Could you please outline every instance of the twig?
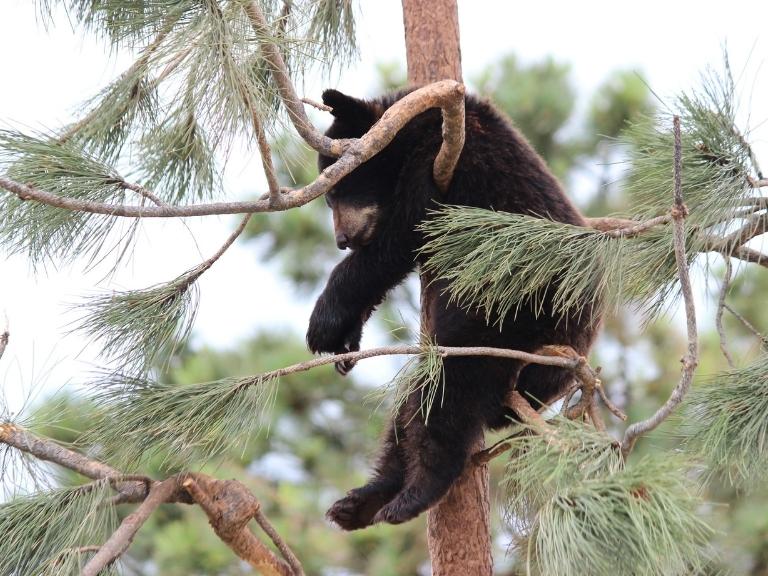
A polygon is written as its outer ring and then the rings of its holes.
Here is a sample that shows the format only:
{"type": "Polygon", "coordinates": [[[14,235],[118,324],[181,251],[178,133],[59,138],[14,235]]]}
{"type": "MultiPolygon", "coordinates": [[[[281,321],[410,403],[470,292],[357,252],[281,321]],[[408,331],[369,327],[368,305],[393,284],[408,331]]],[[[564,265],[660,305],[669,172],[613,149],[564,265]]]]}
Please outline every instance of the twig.
{"type": "Polygon", "coordinates": [[[698,341],[695,309],[685,250],[685,219],[687,211],[682,194],[681,178],[682,162],[680,123],[679,117],[675,116],[673,121],[674,135],[674,205],[672,211],[674,230],[674,250],[685,307],[687,326],[688,345],[686,354],[682,360],[683,367],[681,377],[670,397],[650,418],[633,424],[626,430],[622,444],[622,453],[625,459],[631,452],[639,436],[658,427],[682,401],[690,386],[694,372],[698,364],[698,341]]]}
{"type": "Polygon", "coordinates": [[[764,335],[756,328],[742,315],[728,304],[724,303],[723,307],[727,310],[736,318],[754,335],[763,342],[764,345],[768,345],[768,338],[764,335]]]}
{"type": "Polygon", "coordinates": [[[457,82],[446,80],[423,87],[410,93],[387,109],[379,120],[361,139],[346,141],[344,154],[333,164],[324,170],[312,183],[299,189],[282,191],[279,202],[275,202],[269,197],[253,201],[232,202],[177,206],[142,206],[115,204],[88,201],[52,194],[13,180],[0,176],[0,186],[24,200],[32,200],[56,207],[76,211],[125,217],[159,218],[252,213],[283,211],[303,205],[325,193],[346,175],[381,151],[412,118],[429,109],[447,107],[463,90],[463,86],[457,82]]]}
{"type": "Polygon", "coordinates": [[[148,199],[158,206],[170,206],[153,193],[144,187],[137,184],[122,181],[120,184],[123,188],[131,190],[148,199]]]}
{"type": "Polygon", "coordinates": [[[236,554],[265,576],[303,576],[304,572],[295,556],[289,552],[298,570],[278,557],[263,544],[248,528],[248,522],[260,512],[259,502],[242,483],[234,480],[220,481],[197,474],[189,474],[182,484],[193,499],[205,512],[214,531],[236,554]]]}
{"type": "Polygon", "coordinates": [[[2,327],[0,329],[0,359],[1,359],[5,351],[9,341],[10,335],[7,315],[4,312],[3,316],[4,320],[2,327]]]}
{"type": "Polygon", "coordinates": [[[743,227],[722,239],[722,243],[727,246],[741,246],[748,242],[752,239],[768,232],[768,214],[755,214],[748,218],[746,223],[743,227]]]}
{"type": "Polygon", "coordinates": [[[732,265],[729,257],[724,257],[725,265],[725,271],[719,295],[716,316],[716,328],[719,335],[720,343],[720,348],[730,368],[734,368],[735,366],[733,359],[727,348],[727,340],[722,321],[724,308],[726,304],[726,299],[729,288],[732,275],[732,265]]]}
{"type": "Polygon", "coordinates": [[[320,102],[318,102],[309,98],[304,97],[300,101],[315,108],[321,111],[330,112],[334,109],[332,107],[320,102]]]}
{"type": "Polygon", "coordinates": [[[759,179],[757,180],[751,180],[750,183],[754,188],[757,188],[768,187],[768,179],[759,179]]]}
{"type": "Polygon", "coordinates": [[[656,226],[668,223],[672,220],[671,216],[668,214],[653,218],[643,222],[636,222],[632,220],[612,217],[590,218],[586,218],[587,225],[600,231],[613,238],[629,238],[634,237],[656,226]]]}
{"type": "MultiPolygon", "coordinates": [[[[392,355],[416,355],[425,353],[425,347],[414,345],[397,345],[380,347],[320,357],[261,374],[262,379],[278,378],[286,375],[309,370],[321,366],[338,362],[357,361],[373,357],[392,355]]],[[[434,351],[442,357],[465,356],[485,356],[520,360],[524,362],[559,367],[574,370],[578,365],[578,360],[567,358],[534,354],[522,351],[490,347],[455,347],[435,346],[434,351]]]]}
{"type": "Polygon", "coordinates": [[[300,562],[291,549],[275,529],[264,514],[260,505],[254,513],[254,518],[263,531],[267,534],[273,543],[278,549],[285,560],[291,568],[295,576],[303,576],[304,572],[300,562]]]}
{"type": "Polygon", "coordinates": [[[155,510],[162,504],[169,501],[179,488],[179,482],[178,477],[174,476],[154,485],[146,498],[138,507],[136,511],[126,517],[118,528],[102,546],[96,554],[91,558],[82,571],[82,576],[97,576],[101,571],[112,563],[127,550],[137,532],[155,510]]]}
{"type": "Polygon", "coordinates": [[[189,285],[194,282],[216,262],[231,246],[244,230],[251,218],[252,214],[247,214],[241,221],[237,228],[233,231],[221,247],[209,258],[197,266],[187,277],[185,284],[179,287],[179,289],[185,288],[189,285]]]}

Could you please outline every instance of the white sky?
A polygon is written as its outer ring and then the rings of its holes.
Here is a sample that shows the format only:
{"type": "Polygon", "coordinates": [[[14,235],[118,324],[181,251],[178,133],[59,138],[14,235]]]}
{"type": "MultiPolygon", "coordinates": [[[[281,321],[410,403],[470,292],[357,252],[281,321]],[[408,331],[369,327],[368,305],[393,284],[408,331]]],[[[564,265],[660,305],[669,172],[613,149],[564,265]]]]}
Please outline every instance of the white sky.
{"type": "MultiPolygon", "coordinates": [[[[741,83],[745,110],[751,110],[750,127],[768,119],[768,70],[764,64],[768,49],[768,3],[763,0],[720,2],[667,2],[548,1],[530,2],[459,0],[464,76],[470,79],[503,55],[514,51],[525,63],[550,55],[572,64],[572,76],[582,100],[615,68],[638,68],[656,93],[664,97],[693,86],[706,65],[720,66],[723,44],[727,44],[734,70],[747,66],[741,83]]],[[[47,32],[38,24],[32,0],[0,0],[0,126],[53,127],[69,121],[78,105],[131,63],[127,56],[112,58],[104,46],[71,31],[66,21],[47,32]]],[[[47,389],[82,380],[98,362],[93,348],[84,350],[81,338],[66,334],[65,304],[94,289],[99,274],[85,275],[80,266],[33,275],[22,257],[7,258],[0,251],[0,324],[4,309],[11,323],[11,341],[0,365],[0,382],[12,409],[17,409],[34,384],[47,389]]],[[[286,326],[303,334],[311,306],[257,262],[254,246],[235,246],[201,279],[201,305],[195,332],[196,341],[223,348],[233,344],[264,326],[286,326]]],[[[132,267],[120,273],[109,287],[138,288],[175,277],[215,251],[234,225],[231,217],[188,221],[200,251],[185,228],[176,222],[145,223],[132,267]]],[[[361,0],[358,23],[361,52],[360,63],[341,72],[332,82],[318,80],[305,86],[305,95],[318,99],[322,88],[333,85],[351,94],[367,95],[375,78],[373,62],[405,61],[399,0],[361,0]]],[[[230,197],[252,196],[265,190],[257,159],[249,163],[233,162],[228,178],[230,197]]],[[[758,153],[768,164],[768,127],[762,126],[754,132],[758,153]]]]}

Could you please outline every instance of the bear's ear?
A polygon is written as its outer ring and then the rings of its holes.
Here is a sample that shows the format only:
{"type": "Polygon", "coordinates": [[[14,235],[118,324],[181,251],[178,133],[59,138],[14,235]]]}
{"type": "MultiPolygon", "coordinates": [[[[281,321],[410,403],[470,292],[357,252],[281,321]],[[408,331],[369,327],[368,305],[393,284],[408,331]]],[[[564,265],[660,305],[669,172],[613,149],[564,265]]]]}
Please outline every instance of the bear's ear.
{"type": "Polygon", "coordinates": [[[330,89],[323,92],[322,96],[324,104],[332,108],[331,113],[334,117],[352,126],[366,130],[372,126],[378,118],[377,112],[377,108],[369,102],[346,95],[334,89],[330,89]]]}

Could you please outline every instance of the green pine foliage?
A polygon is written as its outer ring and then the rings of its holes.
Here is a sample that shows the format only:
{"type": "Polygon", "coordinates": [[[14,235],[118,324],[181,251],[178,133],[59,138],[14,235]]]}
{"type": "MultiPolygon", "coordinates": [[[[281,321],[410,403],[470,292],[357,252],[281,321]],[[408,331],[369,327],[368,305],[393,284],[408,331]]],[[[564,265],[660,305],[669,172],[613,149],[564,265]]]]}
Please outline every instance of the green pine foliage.
{"type": "Polygon", "coordinates": [[[149,458],[159,455],[166,458],[161,467],[166,470],[173,466],[184,466],[191,462],[203,463],[228,450],[243,449],[264,423],[274,403],[278,383],[276,378],[260,375],[187,385],[179,385],[114,373],[104,375],[93,383],[93,399],[100,411],[100,417],[86,436],[84,443],[102,446],[105,456],[125,470],[138,470],[149,458]]]}
{"type": "MultiPolygon", "coordinates": [[[[0,194],[0,241],[10,253],[24,253],[33,265],[68,263],[79,257],[84,257],[92,261],[114,250],[119,259],[137,227],[134,221],[121,222],[107,215],[91,214],[57,208],[35,202],[29,202],[9,193],[0,194]]],[[[50,193],[75,199],[89,201],[122,203],[127,194],[123,178],[110,166],[72,142],[60,142],[50,136],[42,134],[32,136],[4,129],[0,134],[0,168],[9,178],[50,193]]]]}
{"type": "Polygon", "coordinates": [[[163,364],[163,359],[172,354],[175,348],[183,345],[192,328],[197,310],[198,292],[195,282],[199,275],[199,270],[192,270],[171,281],[140,290],[118,291],[89,298],[83,303],[76,306],[75,310],[82,310],[83,314],[76,324],[76,329],[85,333],[93,340],[101,342],[102,356],[106,359],[117,363],[122,371],[144,373],[151,367],[163,364]]]}
{"type": "Polygon", "coordinates": [[[622,136],[621,141],[631,149],[631,164],[626,184],[632,215],[642,220],[668,212],[672,196],[673,151],[672,114],[680,116],[682,133],[682,192],[689,210],[688,224],[701,230],[721,234],[734,224],[744,206],[744,202],[755,195],[747,180],[759,172],[752,159],[751,148],[737,125],[736,88],[726,60],[725,72],[721,74],[711,71],[703,76],[701,88],[688,94],[684,93],[676,100],[672,109],[661,112],[655,117],[647,117],[633,124],[622,136]]]}
{"type": "MultiPolygon", "coordinates": [[[[0,506],[0,574],[37,575],[78,575],[94,551],[83,548],[101,545],[117,526],[114,508],[104,504],[111,491],[108,481],[99,481],[84,486],[40,492],[29,496],[20,496],[0,506]]],[[[116,574],[113,568],[108,574],[116,574]]]]}
{"type": "Polygon", "coordinates": [[[428,256],[425,268],[437,277],[448,281],[451,295],[459,305],[483,309],[487,318],[502,323],[507,316],[514,315],[524,303],[533,303],[535,309],[540,311],[546,296],[551,296],[555,311],[577,315],[598,313],[605,307],[614,308],[620,304],[631,303],[647,310],[654,310],[675,287],[676,271],[670,226],[662,226],[636,237],[616,238],[592,229],[529,216],[464,207],[448,206],[438,211],[422,227],[427,240],[422,252],[428,256]],[[557,289],[550,288],[557,281],[557,289]]]}
{"type": "Polygon", "coordinates": [[[530,433],[512,438],[513,447],[504,482],[508,499],[507,517],[519,536],[516,551],[529,574],[590,575],[678,575],[699,573],[709,562],[708,542],[713,532],[699,516],[700,503],[693,484],[687,476],[685,464],[674,457],[661,458],[648,456],[624,466],[618,445],[611,437],[564,419],[556,419],[553,439],[530,433]]]}
{"type": "MultiPolygon", "coordinates": [[[[428,424],[430,414],[436,402],[441,403],[444,391],[444,373],[443,358],[435,346],[431,344],[428,337],[422,335],[422,345],[424,350],[421,354],[412,356],[398,372],[390,384],[379,392],[383,399],[393,391],[394,396],[392,412],[396,415],[404,408],[409,397],[414,394],[419,394],[421,415],[428,424]]],[[[414,414],[414,418],[420,415],[414,414]]]]}
{"type": "Polygon", "coordinates": [[[763,487],[768,476],[768,376],[768,356],[764,354],[750,365],[711,376],[692,390],[686,402],[686,408],[682,415],[682,429],[688,450],[704,461],[710,474],[722,479],[735,486],[748,489],[763,487]]]}

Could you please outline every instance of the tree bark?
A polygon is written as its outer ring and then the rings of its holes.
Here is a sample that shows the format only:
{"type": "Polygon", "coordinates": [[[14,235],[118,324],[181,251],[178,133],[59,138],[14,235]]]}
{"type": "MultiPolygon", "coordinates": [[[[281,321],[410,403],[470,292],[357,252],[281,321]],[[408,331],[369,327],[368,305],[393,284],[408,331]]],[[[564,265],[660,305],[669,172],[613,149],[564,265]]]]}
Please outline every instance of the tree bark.
{"type": "Polygon", "coordinates": [[[402,0],[404,21],[408,77],[409,83],[416,86],[447,79],[462,81],[461,59],[457,5],[456,0],[402,0]]]}
{"type": "MultiPolygon", "coordinates": [[[[442,500],[427,512],[429,550],[433,576],[490,576],[493,571],[491,548],[488,466],[474,466],[469,461],[462,475],[442,500]]],[[[418,86],[446,79],[462,82],[457,0],[402,0],[409,84],[418,86]]],[[[423,333],[432,334],[432,312],[427,304],[434,301],[430,294],[428,278],[421,273],[421,324],[423,333]]],[[[484,440],[481,436],[472,450],[473,453],[484,448],[484,440]]]]}

